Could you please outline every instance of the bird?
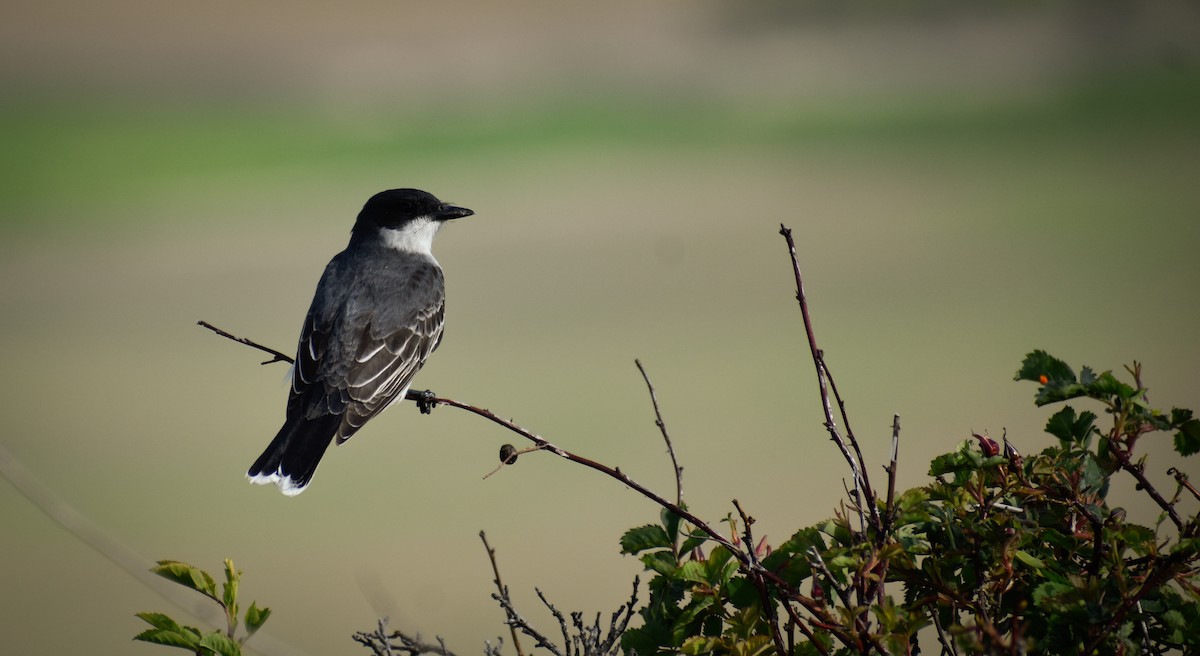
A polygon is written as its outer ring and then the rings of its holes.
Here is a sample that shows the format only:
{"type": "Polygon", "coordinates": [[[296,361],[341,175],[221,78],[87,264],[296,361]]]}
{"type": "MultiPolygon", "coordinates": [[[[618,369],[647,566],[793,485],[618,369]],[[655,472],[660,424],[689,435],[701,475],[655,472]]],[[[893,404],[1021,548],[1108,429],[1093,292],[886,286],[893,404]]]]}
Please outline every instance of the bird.
{"type": "Polygon", "coordinates": [[[291,376],[285,421],[270,443],[246,473],[253,484],[277,484],[284,495],[295,496],[308,487],[319,463],[331,442],[343,443],[388,406],[406,397],[414,376],[441,342],[444,328],[445,294],[443,271],[431,251],[434,236],[446,222],[474,215],[473,210],[443,202],[428,192],[409,188],[385,190],[370,197],[357,216],[347,247],[332,258],[324,270],[303,323],[291,376]]]}

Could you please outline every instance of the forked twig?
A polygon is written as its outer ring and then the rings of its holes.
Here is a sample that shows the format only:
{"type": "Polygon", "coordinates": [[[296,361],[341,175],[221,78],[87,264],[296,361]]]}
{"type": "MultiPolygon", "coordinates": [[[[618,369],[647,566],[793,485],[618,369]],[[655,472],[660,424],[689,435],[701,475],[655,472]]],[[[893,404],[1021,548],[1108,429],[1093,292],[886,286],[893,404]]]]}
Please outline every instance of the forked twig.
{"type": "Polygon", "coordinates": [[[672,463],[675,476],[677,494],[676,503],[681,506],[683,505],[682,480],[683,469],[679,464],[673,446],[660,410],[654,386],[651,382],[645,369],[640,360],[635,359],[635,363],[640,372],[646,384],[656,417],[655,423],[663,437],[672,463]]]}
{"type": "MultiPolygon", "coordinates": [[[[793,267],[796,286],[796,298],[800,307],[806,335],[815,367],[825,416],[825,424],[832,441],[836,444],[850,468],[853,476],[855,489],[863,495],[864,499],[858,500],[855,505],[861,520],[865,506],[873,528],[881,531],[882,526],[878,512],[875,495],[870,485],[868,473],[861,466],[861,453],[856,439],[848,432],[851,442],[850,447],[840,433],[834,416],[830,394],[832,378],[824,360],[823,351],[817,347],[803,282],[791,229],[781,224],[780,233],[786,240],[793,267]],[[851,447],[858,456],[851,453],[851,447]]],[[[839,404],[842,408],[844,417],[844,405],[837,394],[839,404]]]]}
{"type": "Polygon", "coordinates": [[[273,359],[262,362],[263,365],[270,364],[276,362],[286,362],[290,364],[294,364],[294,358],[286,354],[271,348],[264,346],[246,338],[235,336],[203,320],[196,322],[201,326],[206,328],[221,336],[251,347],[265,352],[272,355],[273,359]]]}
{"type": "MultiPolygon", "coordinates": [[[[506,597],[508,596],[508,592],[507,587],[503,585],[495,555],[495,551],[490,545],[487,540],[485,532],[481,530],[479,534],[489,558],[493,571],[495,577],[494,582],[500,595],[506,597]]],[[[514,647],[518,656],[525,656],[518,636],[517,627],[509,623],[509,626],[514,647]]]]}
{"type": "MultiPolygon", "coordinates": [[[[509,420],[504,419],[489,410],[452,399],[435,396],[424,397],[432,405],[444,405],[460,409],[484,418],[521,436],[532,442],[537,450],[544,450],[565,459],[595,470],[615,479],[659,505],[691,523],[713,540],[725,547],[745,566],[751,566],[751,560],[744,551],[705,522],[678,504],[671,502],[628,476],[618,467],[611,467],[563,449],[509,420]]],[[[238,337],[201,320],[199,324],[230,340],[281,356],[277,361],[292,361],[287,356],[247,339],[238,337]]]]}

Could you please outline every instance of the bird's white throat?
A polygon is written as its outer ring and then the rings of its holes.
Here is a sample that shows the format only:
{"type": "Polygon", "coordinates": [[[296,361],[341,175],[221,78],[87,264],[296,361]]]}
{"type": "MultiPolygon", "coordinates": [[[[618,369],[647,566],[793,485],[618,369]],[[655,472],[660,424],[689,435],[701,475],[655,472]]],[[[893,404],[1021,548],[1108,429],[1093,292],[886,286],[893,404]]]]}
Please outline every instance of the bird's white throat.
{"type": "Polygon", "coordinates": [[[432,257],[431,249],[433,239],[443,223],[424,217],[417,217],[399,228],[381,228],[381,237],[386,246],[398,250],[432,257]]]}

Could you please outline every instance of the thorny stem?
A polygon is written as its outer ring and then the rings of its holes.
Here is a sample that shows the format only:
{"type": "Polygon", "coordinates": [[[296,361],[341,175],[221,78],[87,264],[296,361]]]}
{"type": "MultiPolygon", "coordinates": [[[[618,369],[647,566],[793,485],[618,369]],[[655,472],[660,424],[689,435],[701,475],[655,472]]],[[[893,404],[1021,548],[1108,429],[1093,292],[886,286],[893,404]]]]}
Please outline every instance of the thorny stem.
{"type": "MultiPolygon", "coordinates": [[[[750,578],[759,593],[771,632],[771,636],[779,655],[791,653],[785,649],[780,629],[776,605],[772,599],[767,587],[761,576],[755,572],[750,578]]],[[[742,521],[743,529],[743,539],[748,555],[755,566],[759,565],[751,528],[754,521],[743,509],[735,498],[732,502],[742,521]]]]}
{"type": "Polygon", "coordinates": [[[641,373],[646,384],[656,417],[655,424],[659,429],[665,441],[669,456],[672,462],[676,484],[676,505],[683,506],[682,481],[683,468],[679,464],[672,443],[661,414],[654,386],[651,382],[645,369],[640,360],[635,359],[635,364],[641,373]]]}
{"type": "Polygon", "coordinates": [[[1180,532],[1184,532],[1184,524],[1173,505],[1167,502],[1153,485],[1146,477],[1141,467],[1132,463],[1130,459],[1130,452],[1118,444],[1116,440],[1110,440],[1110,451],[1118,461],[1122,469],[1131,474],[1137,481],[1141,489],[1145,490],[1158,506],[1164,510],[1180,532]]]}
{"type": "MultiPolygon", "coordinates": [[[[531,441],[537,449],[547,451],[565,459],[595,470],[617,480],[661,506],[690,522],[712,539],[728,549],[744,565],[750,566],[750,559],[741,549],[706,523],[679,505],[669,501],[637,482],[621,471],[619,467],[611,467],[561,448],[509,420],[504,419],[486,409],[448,398],[435,396],[431,399],[432,405],[445,405],[464,410],[493,422],[531,441]]],[[[240,338],[202,321],[199,324],[228,339],[271,353],[280,353],[244,338],[240,338]]],[[[281,356],[278,361],[292,362],[292,358],[281,356]]]]}
{"type": "Polygon", "coordinates": [[[876,506],[876,497],[870,485],[868,475],[861,467],[861,454],[857,442],[850,433],[854,451],[860,454],[857,458],[853,455],[839,431],[834,417],[829,388],[832,383],[831,376],[824,360],[823,352],[817,345],[803,285],[803,281],[791,229],[781,224],[780,233],[786,240],[793,267],[797,293],[796,298],[800,307],[806,334],[816,371],[825,417],[825,425],[831,437],[842,453],[851,470],[855,483],[854,487],[864,498],[856,501],[857,509],[861,516],[863,505],[868,509],[872,525],[877,530],[882,529],[876,506]]]}
{"type": "MultiPolygon", "coordinates": [[[[495,551],[490,545],[487,540],[485,531],[480,530],[479,535],[485,548],[495,576],[494,582],[500,595],[507,596],[507,591],[502,582],[495,555],[495,551]]],[[[510,623],[509,626],[514,647],[518,656],[525,656],[519,639],[517,628],[510,623]]]]}
{"type": "MultiPolygon", "coordinates": [[[[758,564],[744,551],[705,522],[679,504],[673,503],[635,481],[621,471],[619,467],[611,467],[561,448],[509,420],[505,420],[488,410],[452,399],[434,396],[425,400],[433,405],[446,405],[466,411],[486,419],[531,441],[536,449],[548,451],[565,459],[595,470],[617,480],[655,503],[694,525],[711,539],[727,549],[739,562],[743,571],[771,582],[782,590],[788,599],[796,602],[813,614],[819,624],[847,646],[854,646],[857,641],[844,630],[830,613],[817,602],[800,594],[787,581],[758,564]]],[[[199,324],[226,338],[279,356],[275,361],[293,362],[291,358],[244,338],[238,337],[200,320],[199,324]]]]}
{"type": "Polygon", "coordinates": [[[274,349],[259,344],[248,339],[235,336],[200,319],[197,323],[221,336],[273,355],[273,359],[262,362],[263,365],[270,364],[276,362],[286,362],[290,364],[294,363],[294,358],[274,349]]]}

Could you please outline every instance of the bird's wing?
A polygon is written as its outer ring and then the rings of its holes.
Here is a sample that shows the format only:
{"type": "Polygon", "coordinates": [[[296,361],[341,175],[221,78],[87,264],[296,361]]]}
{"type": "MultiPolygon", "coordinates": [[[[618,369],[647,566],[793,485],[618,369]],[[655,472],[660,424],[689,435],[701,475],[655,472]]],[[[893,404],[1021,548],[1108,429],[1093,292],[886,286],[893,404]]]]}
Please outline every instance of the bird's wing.
{"type": "Polygon", "coordinates": [[[347,394],[326,384],[322,376],[323,363],[330,346],[330,339],[333,328],[330,321],[322,319],[321,308],[314,305],[307,315],[303,326],[292,373],[292,387],[288,405],[288,416],[301,414],[310,419],[331,414],[339,415],[343,413],[349,399],[347,394]]]}
{"type": "Polygon", "coordinates": [[[429,306],[412,309],[401,317],[387,320],[382,316],[374,316],[354,341],[355,349],[342,379],[345,383],[338,385],[348,396],[342,424],[337,435],[339,443],[346,440],[369,419],[403,396],[408,389],[414,376],[440,342],[444,324],[444,303],[440,297],[429,306]]]}

